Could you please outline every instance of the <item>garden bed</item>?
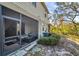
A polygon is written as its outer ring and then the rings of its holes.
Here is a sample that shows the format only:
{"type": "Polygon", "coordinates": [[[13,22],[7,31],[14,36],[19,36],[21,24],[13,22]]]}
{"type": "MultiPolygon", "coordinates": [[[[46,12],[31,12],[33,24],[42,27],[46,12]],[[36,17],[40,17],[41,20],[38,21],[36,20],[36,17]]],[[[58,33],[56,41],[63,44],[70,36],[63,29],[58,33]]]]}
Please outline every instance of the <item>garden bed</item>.
{"type": "MultiPolygon", "coordinates": [[[[37,44],[37,45],[33,47],[30,51],[27,52],[26,56],[79,56],[79,49],[77,49],[75,45],[71,42],[66,39],[62,38],[57,45],[52,46],[46,45],[37,44]]],[[[76,46],[79,47],[79,45],[76,46]]]]}
{"type": "Polygon", "coordinates": [[[29,51],[28,52],[26,55],[29,56],[73,56],[73,54],[72,54],[68,51],[66,51],[63,47],[57,46],[49,46],[39,45],[40,44],[37,45],[32,49],[29,51]]]}

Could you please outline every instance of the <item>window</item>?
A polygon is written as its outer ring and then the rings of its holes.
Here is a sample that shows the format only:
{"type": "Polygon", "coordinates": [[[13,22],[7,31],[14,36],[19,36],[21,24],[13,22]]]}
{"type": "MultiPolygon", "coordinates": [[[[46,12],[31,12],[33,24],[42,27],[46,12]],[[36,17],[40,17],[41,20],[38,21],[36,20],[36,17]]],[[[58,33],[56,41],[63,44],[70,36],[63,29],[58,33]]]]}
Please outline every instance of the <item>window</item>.
{"type": "Polygon", "coordinates": [[[46,14],[45,12],[45,16],[46,18],[46,14]]]}
{"type": "Polygon", "coordinates": [[[47,28],[46,27],[45,32],[47,32],[47,28]]]}
{"type": "Polygon", "coordinates": [[[32,2],[32,3],[34,6],[35,8],[36,6],[36,2],[32,2]]]}
{"type": "Polygon", "coordinates": [[[44,31],[44,27],[43,26],[42,31],[44,31]]]}

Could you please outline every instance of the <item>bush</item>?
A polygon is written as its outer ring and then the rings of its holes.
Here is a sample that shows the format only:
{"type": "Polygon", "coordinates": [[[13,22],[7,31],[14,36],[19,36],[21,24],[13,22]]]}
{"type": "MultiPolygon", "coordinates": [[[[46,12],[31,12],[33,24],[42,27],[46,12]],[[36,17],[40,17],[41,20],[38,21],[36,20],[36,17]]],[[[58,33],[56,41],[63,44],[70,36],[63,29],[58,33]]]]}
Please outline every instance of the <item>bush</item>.
{"type": "Polygon", "coordinates": [[[49,45],[50,44],[49,37],[43,37],[38,40],[38,44],[49,45]]]}
{"type": "Polygon", "coordinates": [[[50,35],[52,36],[47,37],[43,37],[38,40],[38,44],[49,45],[56,45],[58,42],[60,38],[60,36],[55,34],[50,35]]]}
{"type": "Polygon", "coordinates": [[[60,35],[53,33],[51,36],[59,40],[60,39],[60,35]]]}
{"type": "Polygon", "coordinates": [[[59,38],[51,36],[50,38],[49,36],[50,44],[52,45],[56,45],[58,43],[59,39],[59,38]]]}

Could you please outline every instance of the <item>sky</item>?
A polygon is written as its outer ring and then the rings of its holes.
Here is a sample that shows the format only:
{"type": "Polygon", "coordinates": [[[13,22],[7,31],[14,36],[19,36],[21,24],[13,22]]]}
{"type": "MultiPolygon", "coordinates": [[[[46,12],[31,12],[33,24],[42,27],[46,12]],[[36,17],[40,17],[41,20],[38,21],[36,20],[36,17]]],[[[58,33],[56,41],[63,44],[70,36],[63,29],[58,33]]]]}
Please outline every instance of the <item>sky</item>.
{"type": "Polygon", "coordinates": [[[47,2],[45,3],[50,13],[54,11],[57,7],[56,3],[54,2],[47,2]]]}
{"type": "MultiPolygon", "coordinates": [[[[49,12],[52,13],[53,13],[53,12],[57,7],[56,2],[45,2],[45,3],[47,7],[49,12]]],[[[78,15],[75,19],[76,22],[79,22],[79,17],[78,15]]]]}

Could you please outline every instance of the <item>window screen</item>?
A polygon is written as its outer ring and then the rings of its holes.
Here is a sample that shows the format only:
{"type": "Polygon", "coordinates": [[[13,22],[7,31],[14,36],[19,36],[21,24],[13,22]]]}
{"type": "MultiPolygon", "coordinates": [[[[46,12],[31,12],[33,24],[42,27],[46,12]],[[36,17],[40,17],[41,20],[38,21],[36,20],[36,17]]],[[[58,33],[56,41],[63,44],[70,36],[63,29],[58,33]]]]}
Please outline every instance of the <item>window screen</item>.
{"type": "Polygon", "coordinates": [[[17,21],[6,19],[4,19],[5,29],[5,37],[16,36],[17,34],[17,21]]]}
{"type": "Polygon", "coordinates": [[[22,22],[21,30],[21,34],[24,35],[25,33],[25,24],[26,23],[22,22]]]}
{"type": "Polygon", "coordinates": [[[17,12],[8,8],[4,7],[2,7],[2,14],[6,16],[8,16],[14,18],[20,19],[20,13],[17,12]]]}

